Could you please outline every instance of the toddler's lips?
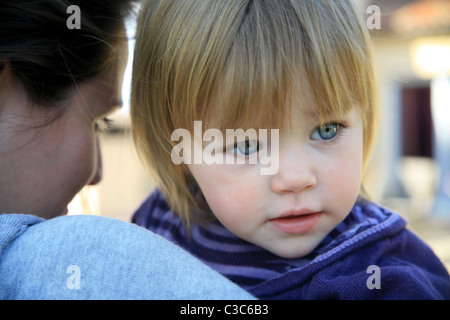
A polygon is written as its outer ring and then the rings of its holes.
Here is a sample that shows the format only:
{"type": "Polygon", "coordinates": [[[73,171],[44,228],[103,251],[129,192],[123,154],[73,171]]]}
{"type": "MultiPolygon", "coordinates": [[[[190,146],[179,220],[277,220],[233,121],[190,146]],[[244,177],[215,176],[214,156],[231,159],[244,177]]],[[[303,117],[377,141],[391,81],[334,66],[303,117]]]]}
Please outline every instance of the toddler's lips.
{"type": "Polygon", "coordinates": [[[304,214],[298,215],[291,215],[283,216],[269,220],[275,228],[285,233],[290,234],[296,234],[305,233],[309,231],[313,230],[318,223],[323,212],[315,212],[313,213],[304,214]]]}

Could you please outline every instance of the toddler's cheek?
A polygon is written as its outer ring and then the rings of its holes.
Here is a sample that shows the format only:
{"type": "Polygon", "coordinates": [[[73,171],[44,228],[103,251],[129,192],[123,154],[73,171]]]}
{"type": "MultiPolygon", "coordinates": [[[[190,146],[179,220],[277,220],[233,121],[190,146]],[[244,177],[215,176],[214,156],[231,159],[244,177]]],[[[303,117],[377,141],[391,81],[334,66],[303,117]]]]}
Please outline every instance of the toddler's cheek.
{"type": "Polygon", "coordinates": [[[337,218],[341,218],[345,217],[352,208],[358,196],[360,190],[361,184],[361,175],[359,171],[355,170],[355,166],[351,167],[345,167],[340,170],[336,170],[334,173],[334,180],[330,184],[329,193],[330,197],[328,203],[333,203],[334,205],[337,218]]]}
{"type": "Polygon", "coordinates": [[[207,199],[211,209],[218,220],[228,229],[232,232],[240,236],[248,232],[259,218],[265,214],[259,209],[263,202],[255,196],[255,193],[245,191],[239,188],[215,194],[209,194],[209,199],[207,199]]]}

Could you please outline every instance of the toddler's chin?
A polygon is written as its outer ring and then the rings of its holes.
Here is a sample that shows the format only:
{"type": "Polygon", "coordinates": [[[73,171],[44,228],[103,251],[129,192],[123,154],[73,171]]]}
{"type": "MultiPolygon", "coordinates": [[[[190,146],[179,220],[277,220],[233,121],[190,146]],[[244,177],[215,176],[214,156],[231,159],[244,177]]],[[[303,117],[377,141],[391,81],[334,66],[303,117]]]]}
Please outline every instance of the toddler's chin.
{"type": "Polygon", "coordinates": [[[263,247],[263,248],[276,255],[283,258],[288,259],[299,259],[308,256],[322,241],[326,236],[318,235],[310,236],[312,235],[299,235],[299,236],[286,239],[279,240],[274,244],[273,242],[263,247]]]}

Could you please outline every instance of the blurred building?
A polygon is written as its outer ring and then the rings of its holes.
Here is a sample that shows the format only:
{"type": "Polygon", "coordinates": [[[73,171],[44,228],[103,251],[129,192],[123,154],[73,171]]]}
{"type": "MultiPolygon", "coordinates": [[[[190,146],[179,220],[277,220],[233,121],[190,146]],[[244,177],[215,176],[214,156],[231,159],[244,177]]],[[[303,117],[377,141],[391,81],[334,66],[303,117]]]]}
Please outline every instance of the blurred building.
{"type": "Polygon", "coordinates": [[[373,12],[363,12],[364,8],[375,5],[380,9],[380,28],[371,30],[380,94],[381,114],[379,139],[368,175],[367,187],[375,199],[399,211],[410,219],[437,218],[450,219],[450,0],[365,0],[357,1],[368,22],[373,12]]]}

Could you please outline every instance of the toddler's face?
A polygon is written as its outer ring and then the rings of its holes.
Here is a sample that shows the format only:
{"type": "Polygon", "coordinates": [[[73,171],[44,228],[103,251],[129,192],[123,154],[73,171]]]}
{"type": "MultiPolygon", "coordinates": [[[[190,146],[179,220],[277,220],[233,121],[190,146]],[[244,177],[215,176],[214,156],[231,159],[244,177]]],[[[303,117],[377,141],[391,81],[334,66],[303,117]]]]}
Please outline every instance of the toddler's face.
{"type": "MultiPolygon", "coordinates": [[[[187,165],[200,187],[213,213],[224,226],[236,235],[279,256],[287,258],[298,258],[308,254],[345,218],[352,208],[357,198],[361,184],[363,149],[363,128],[361,114],[355,107],[342,119],[327,119],[327,125],[321,127],[319,120],[310,111],[312,100],[299,95],[291,106],[292,116],[292,130],[280,130],[279,149],[278,157],[279,169],[275,175],[261,175],[260,170],[261,164],[199,164],[187,165]]],[[[224,148],[225,152],[236,157],[247,158],[256,155],[260,149],[268,146],[258,145],[258,141],[249,141],[224,148]]]]}

